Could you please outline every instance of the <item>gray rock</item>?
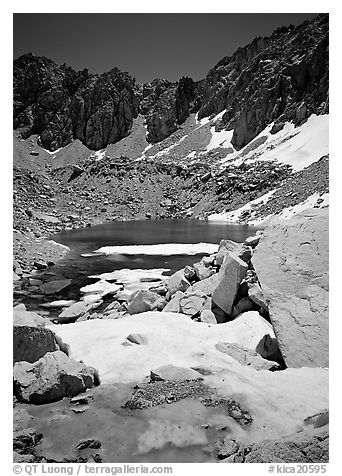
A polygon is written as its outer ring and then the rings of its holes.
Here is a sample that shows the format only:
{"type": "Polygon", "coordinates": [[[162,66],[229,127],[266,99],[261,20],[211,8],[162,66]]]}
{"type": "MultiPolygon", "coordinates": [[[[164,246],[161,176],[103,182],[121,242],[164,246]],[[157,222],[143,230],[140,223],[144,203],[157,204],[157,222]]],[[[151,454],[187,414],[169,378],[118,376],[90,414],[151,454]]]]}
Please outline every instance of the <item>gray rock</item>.
{"type": "Polygon", "coordinates": [[[216,454],[218,458],[219,459],[223,459],[228,457],[236,453],[239,449],[239,444],[235,442],[237,441],[228,436],[218,442],[215,446],[216,454]]]}
{"type": "Polygon", "coordinates": [[[208,266],[202,261],[193,264],[193,267],[198,278],[198,279],[203,280],[208,278],[215,273],[215,271],[212,266],[208,266]]]}
{"type": "Polygon", "coordinates": [[[64,279],[60,280],[55,280],[45,283],[44,284],[40,286],[40,289],[43,293],[48,295],[57,293],[69,286],[71,282],[71,279],[64,279]]]}
{"type": "Polygon", "coordinates": [[[276,362],[272,362],[268,360],[262,358],[257,352],[235,343],[230,343],[220,342],[215,345],[217,350],[228,355],[238,361],[241,365],[253,367],[256,371],[265,370],[277,370],[281,366],[276,362]]]}
{"type": "Polygon", "coordinates": [[[206,309],[202,311],[200,315],[200,322],[202,322],[210,324],[217,324],[217,321],[215,315],[211,310],[207,309],[206,309]]]}
{"type": "Polygon", "coordinates": [[[183,313],[188,315],[192,317],[201,312],[205,307],[208,297],[204,294],[199,291],[195,291],[191,293],[186,293],[181,297],[179,302],[180,306],[180,311],[183,313]]]}
{"type": "Polygon", "coordinates": [[[199,379],[203,380],[201,374],[192,369],[180,367],[172,365],[166,365],[150,371],[150,376],[152,381],[170,381],[177,382],[189,380],[195,380],[199,379]]]}
{"type": "Polygon", "coordinates": [[[185,266],[183,273],[184,273],[184,277],[188,280],[190,280],[195,277],[195,271],[192,267],[188,266],[185,266]]]}
{"type": "Polygon", "coordinates": [[[250,299],[252,301],[263,309],[267,311],[268,311],[268,303],[262,291],[262,290],[258,284],[254,284],[248,288],[248,296],[250,299]]]}
{"type": "Polygon", "coordinates": [[[231,240],[221,240],[219,245],[219,249],[217,254],[216,257],[216,264],[220,266],[222,265],[224,259],[227,254],[228,253],[233,252],[237,253],[241,245],[238,243],[231,240]]]}
{"type": "Polygon", "coordinates": [[[166,305],[163,310],[163,312],[176,312],[176,313],[180,312],[180,300],[184,295],[184,293],[180,291],[177,291],[172,297],[171,299],[166,305]]]}
{"type": "Polygon", "coordinates": [[[182,291],[183,292],[187,290],[190,285],[189,281],[185,278],[183,270],[179,270],[168,278],[166,281],[166,286],[171,297],[174,294],[178,291],[182,291]]]}
{"type": "Polygon", "coordinates": [[[218,284],[214,290],[212,296],[213,302],[229,315],[231,314],[234,300],[236,296],[240,284],[246,273],[248,265],[237,256],[232,254],[227,256],[218,274],[218,284]]]}
{"type": "Polygon", "coordinates": [[[326,286],[328,275],[328,209],[312,209],[304,212],[289,220],[283,221],[276,221],[265,230],[253,257],[252,261],[258,276],[265,297],[269,303],[269,313],[282,355],[288,367],[316,366],[325,367],[329,365],[328,352],[328,291],[326,286]]]}
{"type": "Polygon", "coordinates": [[[144,335],[140,334],[130,334],[127,336],[127,340],[131,342],[139,345],[146,344],[147,344],[147,339],[144,335]]]}
{"type": "Polygon", "coordinates": [[[14,391],[15,395],[20,402],[36,404],[42,404],[54,402],[60,400],[65,397],[73,397],[98,383],[98,377],[95,369],[87,366],[68,357],[61,351],[49,352],[35,363],[21,362],[16,363],[14,367],[14,391]]]}
{"type": "Polygon", "coordinates": [[[276,338],[272,338],[269,334],[266,334],[260,341],[256,347],[256,351],[265,359],[278,362],[278,363],[282,364],[284,363],[279,347],[278,343],[276,338]]]}
{"type": "Polygon", "coordinates": [[[38,360],[48,352],[52,352],[59,349],[56,341],[55,334],[49,329],[45,328],[45,320],[37,314],[33,312],[29,312],[23,309],[15,309],[13,319],[13,361],[16,362],[24,361],[32,363],[38,360]]]}
{"type": "Polygon", "coordinates": [[[218,283],[218,279],[219,275],[217,272],[209,277],[195,283],[189,288],[188,287],[188,292],[199,291],[200,291],[207,295],[207,296],[211,296],[218,283]]]}
{"type": "Polygon", "coordinates": [[[128,305],[127,309],[129,314],[136,314],[141,313],[152,310],[154,305],[157,301],[161,299],[160,295],[146,290],[136,290],[131,296],[128,305]]]}
{"type": "Polygon", "coordinates": [[[78,318],[86,313],[88,309],[88,307],[86,303],[82,301],[80,301],[73,304],[59,314],[57,319],[59,323],[66,323],[75,322],[78,318]]]}
{"type": "Polygon", "coordinates": [[[238,315],[242,313],[247,312],[253,309],[253,304],[249,298],[247,297],[242,297],[244,298],[240,299],[236,305],[234,305],[231,317],[234,318],[238,316],[238,315]]]}
{"type": "Polygon", "coordinates": [[[253,248],[257,246],[260,240],[260,235],[255,235],[253,236],[249,236],[244,242],[245,245],[250,246],[253,248]]]}

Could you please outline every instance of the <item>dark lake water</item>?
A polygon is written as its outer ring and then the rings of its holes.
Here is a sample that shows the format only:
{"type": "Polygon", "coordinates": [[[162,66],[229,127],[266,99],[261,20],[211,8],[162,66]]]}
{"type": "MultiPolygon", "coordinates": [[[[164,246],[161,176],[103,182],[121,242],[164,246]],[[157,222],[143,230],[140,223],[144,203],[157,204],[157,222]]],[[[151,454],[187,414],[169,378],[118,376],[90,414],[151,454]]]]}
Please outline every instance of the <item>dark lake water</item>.
{"type": "Polygon", "coordinates": [[[219,243],[221,239],[228,239],[238,242],[244,241],[246,237],[255,234],[256,228],[250,226],[185,219],[170,219],[168,220],[155,220],[111,222],[86,228],[60,232],[50,237],[54,240],[70,247],[71,251],[60,264],[64,269],[63,274],[67,277],[75,277],[75,273],[80,270],[82,275],[102,273],[125,268],[136,269],[169,268],[173,272],[200,259],[203,254],[195,255],[186,255],[180,254],[171,256],[138,254],[134,255],[115,254],[104,256],[82,257],[81,254],[90,253],[104,246],[131,245],[145,245],[175,243],[185,244],[196,243],[219,243]]]}

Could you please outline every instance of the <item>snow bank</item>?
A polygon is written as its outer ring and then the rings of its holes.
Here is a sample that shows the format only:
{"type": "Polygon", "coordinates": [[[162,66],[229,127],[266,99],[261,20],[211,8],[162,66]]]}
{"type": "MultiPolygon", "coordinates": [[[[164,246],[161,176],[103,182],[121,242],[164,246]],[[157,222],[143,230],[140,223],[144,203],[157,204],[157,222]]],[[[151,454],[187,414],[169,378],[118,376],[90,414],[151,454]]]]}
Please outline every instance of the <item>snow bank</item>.
{"type": "MultiPolygon", "coordinates": [[[[210,221],[223,222],[221,221],[234,222],[239,222],[242,214],[246,211],[251,211],[254,205],[266,204],[270,197],[275,193],[276,189],[275,189],[254,200],[249,202],[243,206],[235,210],[229,212],[213,214],[208,216],[208,220],[210,221]]],[[[250,220],[247,221],[250,223],[250,220]]]]}
{"type": "Polygon", "coordinates": [[[215,131],[215,126],[214,126],[210,128],[211,136],[212,134],[211,139],[207,147],[206,146],[205,152],[209,152],[209,151],[219,147],[223,147],[225,148],[232,147],[231,142],[232,137],[234,132],[233,129],[228,131],[227,130],[223,130],[218,132],[215,131]]]}
{"type": "Polygon", "coordinates": [[[286,123],[283,129],[274,135],[270,133],[273,123],[269,125],[254,139],[242,149],[238,152],[229,155],[221,161],[222,164],[233,163],[237,165],[245,161],[250,162],[257,160],[276,160],[282,163],[291,165],[295,171],[301,170],[313,163],[317,161],[323,156],[329,153],[329,115],[323,115],[317,116],[313,113],[305,123],[296,128],[293,123],[286,123]],[[262,144],[257,145],[260,138],[266,138],[262,144]],[[255,148],[252,147],[253,143],[257,144],[255,148]]]}
{"type": "Polygon", "coordinates": [[[304,201],[296,205],[291,207],[285,208],[282,212],[278,217],[282,219],[289,219],[305,210],[312,208],[316,205],[317,207],[317,199],[322,199],[323,201],[319,204],[319,208],[324,207],[329,205],[329,193],[326,193],[320,196],[317,192],[310,196],[304,201]]]}
{"type": "Polygon", "coordinates": [[[71,358],[79,360],[98,369],[102,384],[121,382],[143,381],[153,368],[169,364],[185,367],[200,367],[209,370],[209,375],[203,376],[205,383],[216,388],[221,397],[234,398],[250,411],[253,418],[253,425],[247,433],[243,432],[244,438],[263,439],[269,436],[287,434],[294,432],[301,428],[306,417],[328,408],[328,369],[310,368],[289,369],[280,372],[258,371],[240,364],[229,356],[216,350],[215,346],[216,342],[233,342],[254,349],[265,333],[274,336],[271,325],[254,311],[243,314],[232,322],[216,325],[194,322],[187,316],[174,313],[150,312],[115,320],[93,320],[64,325],[51,325],[51,329],[70,346],[71,358]],[[130,333],[142,333],[148,341],[145,345],[122,346],[130,333]]]}
{"type": "Polygon", "coordinates": [[[169,364],[188,367],[197,366],[214,367],[227,365],[227,361],[234,363],[233,359],[215,349],[215,344],[220,341],[235,342],[253,349],[265,334],[269,334],[274,337],[272,326],[256,312],[250,312],[231,322],[211,326],[207,324],[194,322],[190,317],[182,314],[158,312],[149,312],[116,320],[102,320],[96,319],[72,324],[52,326],[52,330],[70,345],[71,357],[77,360],[83,360],[86,364],[96,367],[99,371],[102,383],[127,382],[144,379],[154,367],[169,364]],[[148,344],[143,346],[134,345],[126,347],[121,345],[130,333],[140,333],[147,337],[148,344]]]}
{"type": "Polygon", "coordinates": [[[102,160],[105,156],[106,152],[106,149],[102,150],[101,152],[101,150],[94,152],[91,157],[95,158],[96,161],[102,160]]]}
{"type": "Polygon", "coordinates": [[[206,243],[185,244],[175,243],[168,243],[164,244],[144,245],[109,246],[102,247],[95,251],[95,253],[103,253],[107,255],[114,254],[137,255],[161,255],[165,256],[178,255],[193,255],[205,253],[211,254],[217,252],[218,248],[218,244],[206,243]]]}
{"type": "Polygon", "coordinates": [[[65,147],[61,147],[53,151],[48,150],[44,148],[43,149],[44,151],[50,155],[54,155],[58,153],[58,152],[64,148],[65,147]]]}

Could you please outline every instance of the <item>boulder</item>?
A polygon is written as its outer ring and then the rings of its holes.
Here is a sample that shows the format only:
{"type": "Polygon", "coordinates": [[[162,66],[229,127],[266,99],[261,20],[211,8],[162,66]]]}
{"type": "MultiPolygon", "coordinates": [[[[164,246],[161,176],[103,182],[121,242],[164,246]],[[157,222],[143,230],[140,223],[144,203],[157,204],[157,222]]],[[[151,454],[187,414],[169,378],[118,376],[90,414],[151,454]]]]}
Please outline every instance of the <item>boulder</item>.
{"type": "Polygon", "coordinates": [[[166,381],[179,382],[181,381],[203,379],[202,375],[194,370],[187,368],[175,366],[170,364],[171,365],[166,365],[150,371],[150,376],[152,381],[166,381]]]}
{"type": "Polygon", "coordinates": [[[58,315],[57,319],[59,323],[68,323],[75,322],[78,318],[86,313],[88,309],[88,305],[84,302],[80,301],[73,304],[58,315]]]}
{"type": "Polygon", "coordinates": [[[147,342],[147,338],[144,335],[140,334],[129,334],[127,337],[127,339],[128,341],[139,345],[148,343],[147,342]]]}
{"type": "Polygon", "coordinates": [[[200,322],[206,323],[209,324],[215,324],[217,323],[215,315],[210,309],[205,309],[201,312],[200,317],[200,322]]]}
{"type": "Polygon", "coordinates": [[[248,268],[247,264],[236,255],[230,254],[225,260],[218,274],[218,284],[214,290],[212,296],[213,302],[229,315],[231,314],[233,305],[240,283],[245,276],[248,268]]]}
{"type": "Polygon", "coordinates": [[[236,441],[236,440],[228,436],[223,439],[218,441],[215,446],[216,454],[218,459],[223,459],[228,457],[236,453],[239,449],[239,445],[236,441]]]}
{"type": "Polygon", "coordinates": [[[238,361],[242,365],[251,367],[258,371],[263,370],[269,370],[273,371],[279,369],[280,365],[276,362],[272,362],[261,357],[257,352],[235,343],[218,342],[215,346],[217,350],[228,355],[238,361]]]}
{"type": "Polygon", "coordinates": [[[190,285],[189,281],[185,278],[183,270],[179,270],[172,275],[166,280],[166,284],[168,291],[170,295],[171,296],[177,292],[177,291],[181,291],[183,292],[187,290],[190,285]]]}
{"type": "Polygon", "coordinates": [[[203,280],[210,277],[211,275],[215,274],[215,271],[212,266],[208,266],[202,261],[193,264],[193,267],[197,276],[199,280],[203,280]]]}
{"type": "Polygon", "coordinates": [[[200,291],[207,295],[207,296],[211,296],[218,283],[218,279],[219,275],[217,272],[209,277],[193,284],[189,289],[188,287],[188,292],[196,291],[200,291]]]}
{"type": "Polygon", "coordinates": [[[66,288],[66,287],[70,285],[71,281],[71,279],[63,279],[59,280],[53,280],[43,284],[40,286],[40,290],[45,294],[49,295],[51,294],[55,294],[66,288]]]}
{"type": "Polygon", "coordinates": [[[261,287],[257,284],[254,284],[248,288],[248,296],[250,299],[252,301],[266,311],[268,311],[268,304],[262,291],[261,287]]]}
{"type": "Polygon", "coordinates": [[[244,242],[245,245],[250,246],[253,248],[255,248],[258,244],[260,240],[261,235],[253,235],[255,236],[251,236],[247,237],[245,241],[244,242]]]}
{"type": "Polygon", "coordinates": [[[128,305],[127,309],[129,314],[136,314],[141,313],[152,310],[154,305],[157,301],[161,299],[160,295],[146,290],[136,290],[131,296],[128,305]]]}
{"type": "Polygon", "coordinates": [[[284,361],[288,367],[324,367],[328,366],[328,232],[329,226],[327,209],[310,209],[288,220],[277,220],[265,230],[253,257],[252,262],[256,271],[264,295],[269,304],[268,309],[273,326],[284,361]]]}
{"type": "Polygon", "coordinates": [[[234,318],[238,316],[238,315],[249,311],[253,309],[253,304],[249,298],[248,297],[244,297],[241,299],[234,305],[231,317],[234,318]]]}
{"type": "Polygon", "coordinates": [[[45,328],[45,320],[40,316],[33,312],[29,312],[23,309],[14,309],[13,326],[13,361],[16,362],[24,361],[32,363],[38,360],[48,352],[52,352],[59,349],[56,341],[55,334],[49,329],[45,328]]]}
{"type": "Polygon", "coordinates": [[[14,367],[14,394],[20,402],[36,404],[44,404],[54,402],[60,400],[65,397],[73,397],[98,383],[98,377],[94,368],[85,365],[70,358],[60,351],[49,352],[35,363],[21,362],[16,363],[14,367]]]}
{"type": "Polygon", "coordinates": [[[188,280],[190,280],[194,278],[196,274],[194,268],[190,266],[185,266],[183,273],[184,273],[184,277],[188,280]]]}
{"type": "Polygon", "coordinates": [[[180,300],[184,295],[184,293],[180,291],[177,291],[171,298],[171,299],[166,305],[163,310],[165,312],[180,312],[180,300]]]}
{"type": "Polygon", "coordinates": [[[276,338],[272,338],[269,334],[265,334],[261,340],[260,340],[255,349],[263,358],[268,360],[275,361],[284,366],[284,361],[281,354],[278,343],[276,338]]]}
{"type": "Polygon", "coordinates": [[[181,297],[179,302],[180,308],[180,312],[188,315],[191,317],[193,317],[201,312],[205,308],[207,303],[207,308],[211,306],[207,302],[209,298],[206,295],[199,291],[195,291],[191,293],[186,293],[181,297]]]}
{"type": "Polygon", "coordinates": [[[221,240],[219,244],[219,248],[218,252],[216,256],[216,262],[218,265],[222,265],[223,259],[227,251],[230,252],[236,253],[240,247],[241,245],[238,243],[231,240],[221,240]]]}

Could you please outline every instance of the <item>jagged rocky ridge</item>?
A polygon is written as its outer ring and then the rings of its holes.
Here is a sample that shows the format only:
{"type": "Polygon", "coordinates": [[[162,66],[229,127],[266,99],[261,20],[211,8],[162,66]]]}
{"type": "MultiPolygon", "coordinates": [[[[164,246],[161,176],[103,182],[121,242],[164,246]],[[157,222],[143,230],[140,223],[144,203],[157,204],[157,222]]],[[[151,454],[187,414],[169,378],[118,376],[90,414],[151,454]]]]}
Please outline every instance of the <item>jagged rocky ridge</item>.
{"type": "Polygon", "coordinates": [[[216,127],[220,129],[234,129],[232,144],[237,148],[241,148],[251,140],[268,124],[275,120],[277,128],[281,128],[284,121],[294,120],[297,125],[313,113],[319,114],[328,112],[328,14],[323,14],[296,27],[290,26],[277,29],[269,38],[255,38],[251,44],[239,49],[230,57],[223,58],[208,74],[204,80],[196,82],[189,78],[181,78],[177,84],[163,79],[157,79],[148,84],[137,85],[132,77],[116,68],[100,75],[90,74],[86,69],[78,73],[65,65],[59,66],[49,59],[28,54],[14,60],[14,128],[20,128],[24,139],[33,134],[39,134],[42,146],[50,150],[55,150],[77,139],[93,150],[98,150],[129,135],[133,120],[140,113],[145,116],[148,143],[156,143],[169,136],[185,121],[191,112],[198,112],[199,119],[227,110],[216,127]]]}

